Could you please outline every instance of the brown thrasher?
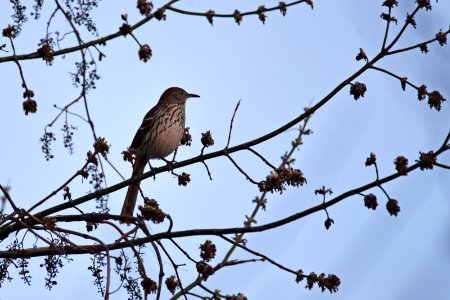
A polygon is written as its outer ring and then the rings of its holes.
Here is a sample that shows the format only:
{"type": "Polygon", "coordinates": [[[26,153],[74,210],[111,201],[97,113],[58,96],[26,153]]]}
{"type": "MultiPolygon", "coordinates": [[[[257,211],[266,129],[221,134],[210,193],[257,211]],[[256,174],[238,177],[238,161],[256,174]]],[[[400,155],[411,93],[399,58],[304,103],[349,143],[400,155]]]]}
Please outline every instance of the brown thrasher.
{"type": "MultiPolygon", "coordinates": [[[[185,104],[187,99],[191,97],[200,97],[197,95],[188,93],[183,89],[176,87],[171,87],[164,92],[155,106],[146,114],[140,127],[137,131],[130,147],[136,150],[132,177],[138,176],[142,174],[149,159],[162,159],[174,152],[177,149],[184,134],[185,124],[185,104]]],[[[133,216],[133,213],[139,191],[140,181],[129,185],[121,213],[122,216],[133,216]]]]}

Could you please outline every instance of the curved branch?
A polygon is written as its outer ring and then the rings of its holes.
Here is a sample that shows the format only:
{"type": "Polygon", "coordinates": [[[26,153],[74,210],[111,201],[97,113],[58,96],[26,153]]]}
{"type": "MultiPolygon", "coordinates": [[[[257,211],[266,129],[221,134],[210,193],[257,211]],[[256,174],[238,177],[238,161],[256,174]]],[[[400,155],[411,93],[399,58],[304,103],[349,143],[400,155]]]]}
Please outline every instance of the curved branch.
{"type": "MultiPolygon", "coordinates": [[[[413,49],[421,47],[422,45],[426,45],[434,42],[438,40],[438,38],[436,37],[434,38],[421,43],[419,43],[415,45],[399,49],[391,51],[385,54],[387,55],[391,55],[396,54],[402,52],[408,51],[413,49]]],[[[449,29],[443,33],[445,34],[446,35],[450,34],[450,29],[449,29]]]]}
{"type": "MultiPolygon", "coordinates": [[[[106,44],[106,42],[124,35],[119,31],[105,36],[76,46],[70,47],[60,50],[54,51],[52,54],[53,57],[62,55],[89,48],[98,45],[102,45],[106,44]]],[[[170,10],[181,14],[201,16],[206,16],[206,13],[199,13],[186,11],[172,7],[171,5],[179,1],[180,0],[173,0],[166,3],[166,4],[155,10],[155,12],[147,16],[140,21],[131,26],[131,30],[133,31],[145,24],[154,18],[156,12],[161,11],[170,10]]],[[[36,59],[41,58],[36,51],[31,53],[19,55],[15,55],[3,57],[0,57],[0,63],[12,61],[16,61],[36,59]]],[[[285,7],[296,5],[300,3],[305,2],[311,5],[311,0],[299,0],[291,3],[285,4],[285,7]]],[[[214,17],[227,17],[231,18],[234,17],[234,14],[214,14],[214,17]]],[[[256,14],[260,13],[257,9],[256,11],[241,13],[242,16],[256,14]]],[[[280,5],[265,9],[264,12],[276,10],[280,9],[280,5]]]]}
{"type": "MultiPolygon", "coordinates": [[[[106,44],[107,40],[108,41],[124,35],[119,31],[114,33],[76,46],[70,47],[60,50],[52,52],[53,57],[62,55],[85,49],[93,46],[106,44]]],[[[11,61],[27,60],[41,58],[37,52],[33,52],[33,53],[3,57],[0,57],[0,63],[11,61]]],[[[132,26],[131,25],[131,29],[134,30],[140,27],[154,18],[154,13],[150,14],[132,26]]],[[[167,9],[171,5],[180,0],[172,0],[167,3],[154,12],[167,9]]]]}
{"type": "MultiPolygon", "coordinates": [[[[137,246],[158,240],[193,236],[212,235],[218,236],[223,235],[266,231],[275,228],[282,226],[300,219],[319,211],[323,210],[340,202],[345,199],[386,183],[402,176],[400,173],[397,172],[390,175],[343,193],[333,199],[287,217],[267,224],[251,227],[224,228],[222,229],[196,229],[180,231],[164,232],[133,240],[133,245],[137,246]]],[[[105,246],[100,245],[84,245],[77,248],[68,245],[61,249],[56,249],[52,247],[40,247],[22,250],[4,251],[0,251],[0,258],[6,258],[35,257],[53,254],[61,254],[61,250],[66,254],[83,254],[88,253],[79,249],[83,247],[95,252],[104,250],[105,246]]],[[[106,246],[109,250],[115,250],[129,247],[129,242],[113,243],[106,246]]],[[[434,153],[436,157],[443,153],[450,148],[445,144],[434,153]]],[[[420,161],[406,169],[409,174],[411,172],[422,166],[420,161]]],[[[446,139],[450,137],[450,132],[446,139]]]]}
{"type": "MultiPolygon", "coordinates": [[[[310,5],[312,8],[312,1],[310,0],[301,0],[297,1],[294,1],[290,3],[282,5],[281,4],[273,7],[267,8],[261,10],[257,10],[241,13],[239,14],[242,16],[253,15],[257,15],[261,13],[277,10],[279,10],[284,7],[285,8],[296,5],[302,3],[306,3],[310,5]]],[[[182,14],[196,16],[201,16],[208,17],[208,13],[205,13],[188,11],[176,8],[170,6],[166,9],[182,14]]],[[[235,17],[235,13],[225,14],[219,14],[213,13],[213,17],[229,18],[233,18],[235,17]]]]}

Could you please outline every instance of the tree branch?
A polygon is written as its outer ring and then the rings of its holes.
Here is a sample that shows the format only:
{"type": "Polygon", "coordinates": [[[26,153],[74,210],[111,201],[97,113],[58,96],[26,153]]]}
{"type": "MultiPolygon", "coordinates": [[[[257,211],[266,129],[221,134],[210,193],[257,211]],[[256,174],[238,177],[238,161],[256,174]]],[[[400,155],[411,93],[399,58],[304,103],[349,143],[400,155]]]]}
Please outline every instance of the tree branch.
{"type": "MultiPolygon", "coordinates": [[[[140,245],[159,240],[192,236],[212,235],[219,236],[219,235],[258,232],[265,231],[282,226],[300,219],[314,213],[325,209],[342,201],[347,198],[361,193],[372,188],[380,186],[401,176],[404,176],[397,172],[380,179],[346,192],[328,201],[274,222],[252,227],[215,229],[196,229],[181,231],[164,232],[133,240],[133,245],[140,245]]],[[[37,247],[29,249],[6,251],[0,251],[0,258],[7,258],[34,257],[53,254],[61,254],[61,250],[50,247],[37,247]]],[[[74,247],[66,246],[62,250],[64,254],[85,254],[86,252],[74,247]]],[[[128,241],[106,246],[110,250],[120,249],[129,247],[128,241]]],[[[94,245],[80,246],[89,248],[93,251],[96,252],[103,250],[105,246],[94,245]]],[[[421,166],[421,162],[418,162],[406,169],[409,174],[421,166]]],[[[437,157],[449,149],[446,147],[442,147],[433,153],[437,157]]]]}

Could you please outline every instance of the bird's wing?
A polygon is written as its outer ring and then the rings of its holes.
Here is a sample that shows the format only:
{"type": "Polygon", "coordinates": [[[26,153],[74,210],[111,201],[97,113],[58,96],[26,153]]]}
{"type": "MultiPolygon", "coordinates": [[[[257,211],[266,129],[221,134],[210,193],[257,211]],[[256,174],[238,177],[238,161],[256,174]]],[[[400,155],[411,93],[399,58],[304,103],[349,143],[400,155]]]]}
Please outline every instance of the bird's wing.
{"type": "Polygon", "coordinates": [[[141,145],[145,136],[149,129],[150,128],[152,127],[154,122],[156,118],[156,114],[154,113],[155,107],[153,107],[145,116],[143,120],[141,125],[137,131],[130,147],[136,149],[141,145]]]}

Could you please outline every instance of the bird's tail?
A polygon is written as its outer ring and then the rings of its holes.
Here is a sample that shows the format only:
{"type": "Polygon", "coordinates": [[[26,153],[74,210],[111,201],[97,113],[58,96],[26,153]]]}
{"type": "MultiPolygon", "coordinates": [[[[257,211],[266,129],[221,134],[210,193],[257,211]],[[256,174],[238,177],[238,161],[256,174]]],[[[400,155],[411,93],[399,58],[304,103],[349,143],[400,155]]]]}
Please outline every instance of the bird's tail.
{"type": "MultiPolygon", "coordinates": [[[[121,213],[121,216],[125,216],[132,217],[133,215],[134,207],[135,207],[139,190],[140,181],[129,185],[123,206],[121,213]]],[[[132,177],[135,177],[143,174],[144,169],[147,162],[145,158],[137,157],[134,164],[133,170],[132,177]]]]}

